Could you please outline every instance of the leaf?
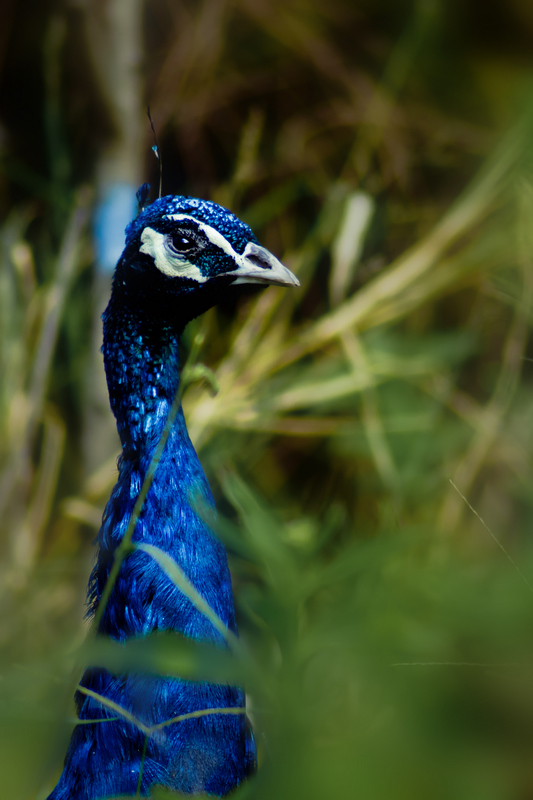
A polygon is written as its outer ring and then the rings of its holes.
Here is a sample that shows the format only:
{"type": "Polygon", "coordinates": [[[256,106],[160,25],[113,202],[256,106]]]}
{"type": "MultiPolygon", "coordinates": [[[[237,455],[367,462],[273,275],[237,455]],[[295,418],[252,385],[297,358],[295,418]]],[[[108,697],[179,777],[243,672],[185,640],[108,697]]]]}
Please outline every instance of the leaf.
{"type": "Polygon", "coordinates": [[[240,644],[238,639],[203,598],[189,580],[181,568],[167,553],[156,546],[142,543],[133,543],[133,548],[144,552],[151,556],[175,585],[211,623],[222,635],[232,650],[240,652],[240,644]]]}

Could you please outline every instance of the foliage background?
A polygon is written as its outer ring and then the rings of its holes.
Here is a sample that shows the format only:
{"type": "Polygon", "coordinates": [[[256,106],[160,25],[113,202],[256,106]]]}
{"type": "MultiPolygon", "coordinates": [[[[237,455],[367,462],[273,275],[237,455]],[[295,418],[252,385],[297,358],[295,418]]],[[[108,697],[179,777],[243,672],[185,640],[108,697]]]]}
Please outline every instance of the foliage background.
{"type": "Polygon", "coordinates": [[[71,727],[73,688],[86,661],[144,667],[191,677],[245,681],[260,750],[261,772],[238,793],[244,797],[530,798],[533,792],[532,586],[533,582],[531,460],[533,427],[531,326],[533,199],[531,152],[533,12],[527,0],[202,0],[63,0],[21,3],[3,0],[0,29],[0,605],[0,771],[5,797],[45,799],[58,774],[71,727]],[[109,265],[92,221],[109,218],[107,200],[118,186],[126,199],[143,180],[158,181],[145,105],[150,104],[164,158],[163,191],[210,198],[232,208],[301,279],[302,290],[242,295],[233,306],[215,309],[189,327],[184,349],[214,370],[220,392],[203,383],[190,386],[184,399],[189,427],[218,499],[221,536],[229,547],[244,653],[233,661],[179,641],[155,640],[126,654],[80,650],[86,634],[83,600],[101,513],[114,479],[117,446],[99,361],[99,316],[109,290],[109,265]]]}

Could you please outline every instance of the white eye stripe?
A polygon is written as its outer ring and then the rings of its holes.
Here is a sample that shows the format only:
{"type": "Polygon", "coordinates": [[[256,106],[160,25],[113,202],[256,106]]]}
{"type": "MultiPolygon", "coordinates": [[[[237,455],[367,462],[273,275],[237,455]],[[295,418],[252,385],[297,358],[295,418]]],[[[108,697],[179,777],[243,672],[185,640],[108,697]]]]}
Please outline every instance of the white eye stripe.
{"type": "MultiPolygon", "coordinates": [[[[218,273],[217,277],[232,276],[234,285],[245,283],[269,284],[284,286],[300,286],[298,279],[266,249],[251,241],[247,243],[242,255],[237,253],[225,237],[209,225],[201,223],[190,215],[167,215],[167,219],[193,221],[203,232],[212,244],[216,246],[233,260],[235,267],[226,272],[218,273]]],[[[172,278],[183,277],[203,284],[214,275],[205,276],[196,265],[187,260],[184,255],[176,252],[171,243],[171,234],[163,234],[147,226],[142,230],[140,251],[152,257],[157,268],[162,273],[172,278]]]]}
{"type": "Polygon", "coordinates": [[[139,251],[150,256],[154,259],[155,265],[162,273],[170,277],[183,277],[191,279],[201,283],[207,282],[208,278],[202,274],[198,267],[176,253],[173,253],[168,246],[168,235],[159,232],[147,226],[142,232],[141,237],[142,245],[139,251]]]}
{"type": "Polygon", "coordinates": [[[176,221],[185,220],[194,222],[199,229],[202,230],[212,244],[218,247],[231,257],[238,263],[240,261],[241,257],[234,249],[230,243],[221,233],[211,226],[205,223],[199,221],[190,215],[180,214],[176,214],[172,215],[165,215],[168,220],[176,221]]]}

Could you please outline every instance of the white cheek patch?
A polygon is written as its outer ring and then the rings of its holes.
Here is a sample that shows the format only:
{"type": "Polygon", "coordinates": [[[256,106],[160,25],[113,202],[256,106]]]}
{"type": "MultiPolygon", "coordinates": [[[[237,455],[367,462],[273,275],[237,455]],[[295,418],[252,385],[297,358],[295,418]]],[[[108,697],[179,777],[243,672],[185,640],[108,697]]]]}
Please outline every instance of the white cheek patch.
{"type": "Polygon", "coordinates": [[[190,221],[205,234],[210,243],[232,259],[235,265],[234,269],[211,276],[204,276],[198,267],[175,252],[170,245],[168,236],[148,227],[142,231],[141,238],[142,244],[140,251],[152,257],[157,268],[164,274],[170,277],[179,277],[191,279],[203,284],[212,277],[228,276],[234,279],[232,285],[249,284],[288,286],[296,287],[300,285],[296,276],[275,258],[269,251],[252,241],[248,242],[242,254],[237,253],[230,243],[221,233],[211,226],[185,214],[165,215],[167,220],[178,221],[185,220],[190,221]]]}
{"type": "Polygon", "coordinates": [[[202,274],[198,267],[170,250],[167,235],[161,233],[147,226],[142,232],[141,237],[142,245],[139,251],[150,256],[154,259],[155,265],[160,272],[169,277],[179,277],[191,279],[201,283],[207,282],[208,278],[202,274]]]}

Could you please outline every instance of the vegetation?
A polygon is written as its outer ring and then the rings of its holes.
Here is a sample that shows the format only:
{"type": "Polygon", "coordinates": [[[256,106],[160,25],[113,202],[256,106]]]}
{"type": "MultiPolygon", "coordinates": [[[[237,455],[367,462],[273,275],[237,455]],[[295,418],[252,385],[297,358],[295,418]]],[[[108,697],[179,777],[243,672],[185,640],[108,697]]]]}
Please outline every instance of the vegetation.
{"type": "Polygon", "coordinates": [[[533,289],[533,95],[530,76],[533,17],[528,3],[427,0],[296,0],[110,1],[19,3],[7,0],[0,34],[0,354],[0,771],[3,794],[11,800],[44,800],[59,772],[74,713],[72,697],[84,663],[245,683],[260,753],[260,771],[234,795],[242,800],[313,798],[520,800],[532,795],[531,749],[533,745],[533,577],[531,459],[533,440],[533,354],[529,342],[533,289]],[[98,357],[100,314],[110,277],[96,262],[91,225],[109,185],[159,181],[145,106],[150,103],[163,157],[163,192],[207,197],[232,208],[301,279],[300,291],[270,290],[243,295],[232,308],[216,308],[190,326],[184,351],[189,375],[209,377],[189,382],[183,400],[191,434],[215,491],[220,517],[215,524],[230,553],[242,645],[233,656],[162,635],[120,648],[104,642],[85,642],[84,593],[101,513],[116,475],[117,446],[98,357]]]}

